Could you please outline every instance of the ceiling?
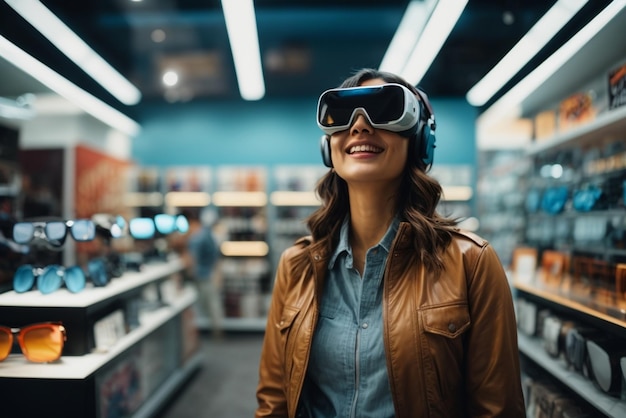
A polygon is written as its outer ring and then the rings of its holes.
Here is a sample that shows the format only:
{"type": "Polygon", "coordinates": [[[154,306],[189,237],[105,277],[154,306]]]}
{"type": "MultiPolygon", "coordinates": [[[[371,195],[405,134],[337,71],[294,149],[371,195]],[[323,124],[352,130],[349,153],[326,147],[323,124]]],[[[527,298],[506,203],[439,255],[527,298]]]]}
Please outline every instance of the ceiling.
{"type": "MultiPolygon", "coordinates": [[[[240,99],[220,0],[145,0],[141,2],[126,0],[41,0],[44,4],[140,90],[143,96],[142,102],[240,99]],[[170,65],[181,69],[184,75],[179,90],[166,92],[160,81],[161,72],[170,65]],[[165,35],[163,42],[153,42],[152,36],[154,29],[161,29],[165,35]]],[[[407,6],[409,0],[254,0],[266,91],[265,100],[301,97],[317,97],[324,89],[333,87],[360,67],[378,67],[407,6]]],[[[485,75],[555,1],[541,0],[469,0],[467,7],[420,85],[432,97],[464,97],[466,92],[485,75]]],[[[5,3],[0,0],[0,34],[76,84],[131,116],[134,110],[120,103],[70,61],[5,3]]],[[[509,85],[513,83],[548,56],[608,4],[610,0],[591,0],[576,16],[509,85]]],[[[0,59],[0,96],[14,96],[44,87],[30,81],[0,59]]]]}

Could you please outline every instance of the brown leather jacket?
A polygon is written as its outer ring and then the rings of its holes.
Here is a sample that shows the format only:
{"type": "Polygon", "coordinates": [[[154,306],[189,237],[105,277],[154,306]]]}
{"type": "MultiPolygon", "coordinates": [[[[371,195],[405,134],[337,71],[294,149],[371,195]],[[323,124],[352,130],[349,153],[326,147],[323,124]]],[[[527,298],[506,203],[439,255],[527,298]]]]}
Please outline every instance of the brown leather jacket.
{"type": "MultiPolygon", "coordinates": [[[[412,258],[412,233],[408,224],[402,222],[391,249],[385,272],[383,304],[384,339],[388,371],[397,418],[472,417],[525,418],[515,318],[510,288],[498,257],[490,245],[478,236],[459,231],[444,255],[445,271],[438,277],[434,277],[412,258]]],[[[296,411],[305,376],[312,339],[318,316],[318,298],[326,275],[329,255],[309,239],[304,237],[282,255],[277,272],[260,364],[260,380],[257,390],[258,408],[254,417],[296,417],[296,411]],[[293,261],[295,255],[306,251],[310,263],[300,276],[294,277],[293,261]]]]}

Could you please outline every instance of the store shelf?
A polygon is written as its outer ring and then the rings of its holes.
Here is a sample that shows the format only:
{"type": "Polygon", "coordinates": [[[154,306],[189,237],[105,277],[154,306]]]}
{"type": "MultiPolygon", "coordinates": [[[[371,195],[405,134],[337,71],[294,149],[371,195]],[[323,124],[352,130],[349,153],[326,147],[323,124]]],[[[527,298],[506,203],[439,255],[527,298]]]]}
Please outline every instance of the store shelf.
{"type": "Polygon", "coordinates": [[[143,264],[140,272],[126,272],[122,277],[113,279],[104,287],[94,287],[90,284],[82,292],[74,294],[63,288],[46,295],[36,290],[18,294],[14,291],[10,291],[0,294],[0,306],[27,307],[45,307],[84,308],[142,287],[160,278],[166,277],[181,270],[184,266],[179,258],[172,258],[167,262],[158,262],[143,264]]]}
{"type": "MultiPolygon", "coordinates": [[[[79,356],[62,356],[58,362],[47,364],[31,363],[21,354],[11,354],[2,364],[0,371],[0,378],[55,379],[85,379],[108,363],[120,354],[140,341],[153,331],[170,319],[174,317],[194,303],[197,297],[196,292],[192,287],[186,287],[181,292],[175,303],[150,312],[146,312],[140,315],[140,327],[130,332],[119,340],[112,348],[105,352],[96,352],[79,356]]],[[[72,338],[70,333],[67,338],[72,338]]]]}
{"type": "Polygon", "coordinates": [[[12,353],[0,366],[0,388],[7,398],[17,400],[6,408],[7,416],[38,416],[61,407],[65,416],[82,416],[105,417],[122,407],[129,411],[127,416],[152,417],[167,399],[202,362],[198,351],[197,329],[193,323],[193,305],[197,299],[195,287],[191,285],[181,286],[177,276],[184,266],[177,257],[168,261],[144,265],[140,272],[126,274],[101,288],[89,288],[78,294],[72,294],[62,289],[50,295],[42,295],[36,290],[25,294],[3,293],[0,307],[3,317],[11,323],[31,323],[42,318],[54,318],[63,322],[67,331],[67,340],[61,357],[58,361],[43,364],[30,362],[19,352],[12,353]],[[28,403],[26,393],[38,393],[38,402],[28,403]],[[124,324],[112,324],[111,319],[118,317],[124,317],[124,324]],[[103,337],[98,346],[92,343],[97,334],[103,337]],[[72,399],[75,393],[82,393],[79,400],[72,399]]]}
{"type": "MultiPolygon", "coordinates": [[[[552,302],[575,311],[620,327],[626,329],[626,321],[620,319],[607,313],[598,310],[591,307],[589,302],[580,302],[572,299],[572,296],[568,294],[560,294],[553,290],[540,289],[534,285],[525,284],[515,280],[513,283],[514,288],[548,301],[552,302]]],[[[615,307],[615,310],[626,317],[626,309],[615,307]]]]}
{"type": "Polygon", "coordinates": [[[557,148],[567,146],[579,146],[593,142],[597,142],[601,139],[606,138],[622,139],[624,131],[626,131],[626,107],[621,107],[602,114],[598,115],[596,119],[584,125],[556,135],[552,138],[533,143],[528,147],[527,154],[534,155],[557,148]]]}
{"type": "Polygon", "coordinates": [[[568,387],[593,406],[606,415],[613,417],[622,417],[626,416],[626,403],[614,397],[607,395],[595,387],[592,382],[579,373],[568,369],[564,361],[553,358],[548,355],[542,345],[541,341],[518,332],[518,343],[520,352],[532,360],[568,387]]]}

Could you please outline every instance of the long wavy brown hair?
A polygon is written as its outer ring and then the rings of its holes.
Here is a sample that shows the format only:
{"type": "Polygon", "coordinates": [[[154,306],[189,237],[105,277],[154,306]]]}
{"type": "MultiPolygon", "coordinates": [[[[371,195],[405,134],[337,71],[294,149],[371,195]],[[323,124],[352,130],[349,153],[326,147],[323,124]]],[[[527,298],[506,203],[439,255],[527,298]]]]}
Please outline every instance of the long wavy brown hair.
{"type": "MultiPolygon", "coordinates": [[[[420,159],[409,157],[404,170],[396,204],[398,214],[401,220],[409,223],[414,231],[414,243],[415,253],[428,269],[439,272],[443,269],[442,253],[452,240],[451,231],[457,226],[457,220],[442,216],[436,210],[442,194],[442,188],[438,181],[427,174],[429,167],[424,166],[420,159]]],[[[332,169],[317,182],[316,192],[323,204],[305,220],[314,238],[330,252],[337,245],[342,222],[350,212],[347,183],[332,169]]],[[[343,82],[340,87],[356,87],[368,80],[379,78],[389,83],[396,83],[406,86],[418,96],[416,88],[401,78],[393,74],[372,69],[362,69],[343,82]]],[[[411,143],[408,150],[415,150],[415,145],[411,143]]],[[[409,141],[416,141],[415,136],[409,141]]]]}

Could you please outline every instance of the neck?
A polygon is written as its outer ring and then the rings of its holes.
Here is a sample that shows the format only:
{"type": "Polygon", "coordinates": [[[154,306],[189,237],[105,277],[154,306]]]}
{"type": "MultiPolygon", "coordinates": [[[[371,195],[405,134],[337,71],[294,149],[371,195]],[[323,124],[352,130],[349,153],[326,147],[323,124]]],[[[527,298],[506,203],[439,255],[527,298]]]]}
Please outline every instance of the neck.
{"type": "Polygon", "coordinates": [[[351,226],[350,224],[350,243],[353,250],[363,254],[370,248],[377,244],[382,238],[389,227],[395,215],[396,209],[396,196],[397,188],[390,188],[388,183],[386,188],[379,188],[373,187],[371,183],[362,187],[351,185],[349,189],[350,211],[351,226]]]}

